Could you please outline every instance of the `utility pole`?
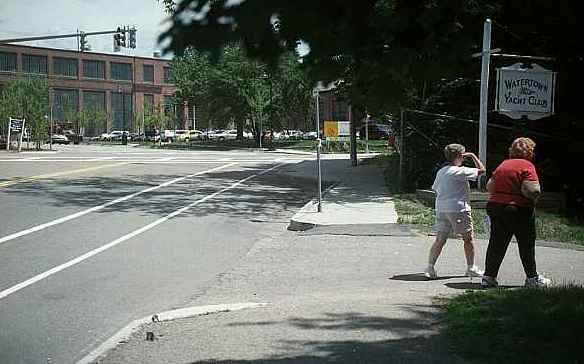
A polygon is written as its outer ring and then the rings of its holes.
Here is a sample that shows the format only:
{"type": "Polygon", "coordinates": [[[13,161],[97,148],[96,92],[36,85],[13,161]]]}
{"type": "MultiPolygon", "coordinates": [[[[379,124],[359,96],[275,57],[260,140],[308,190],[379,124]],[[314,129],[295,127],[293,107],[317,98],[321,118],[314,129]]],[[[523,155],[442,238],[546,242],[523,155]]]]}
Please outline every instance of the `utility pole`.
{"type": "MultiPolygon", "coordinates": [[[[484,28],[482,52],[482,66],[481,77],[480,100],[479,134],[479,158],[486,167],[487,147],[487,131],[488,95],[489,72],[490,66],[491,44],[491,19],[486,19],[484,23],[484,28]]],[[[484,173],[479,179],[479,187],[481,190],[485,188],[486,182],[484,173]]]]}

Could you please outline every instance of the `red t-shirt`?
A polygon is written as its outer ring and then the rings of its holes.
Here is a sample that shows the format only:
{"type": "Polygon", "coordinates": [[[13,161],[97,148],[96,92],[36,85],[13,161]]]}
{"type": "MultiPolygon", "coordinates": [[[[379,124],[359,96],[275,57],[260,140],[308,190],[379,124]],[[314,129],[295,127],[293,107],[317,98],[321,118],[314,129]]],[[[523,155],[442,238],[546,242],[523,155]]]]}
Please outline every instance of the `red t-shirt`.
{"type": "Polygon", "coordinates": [[[494,183],[489,199],[490,202],[506,204],[515,204],[525,206],[533,206],[533,202],[521,194],[521,185],[523,181],[538,181],[538,178],[535,167],[530,161],[523,159],[508,159],[503,162],[497,167],[492,176],[494,183]]]}

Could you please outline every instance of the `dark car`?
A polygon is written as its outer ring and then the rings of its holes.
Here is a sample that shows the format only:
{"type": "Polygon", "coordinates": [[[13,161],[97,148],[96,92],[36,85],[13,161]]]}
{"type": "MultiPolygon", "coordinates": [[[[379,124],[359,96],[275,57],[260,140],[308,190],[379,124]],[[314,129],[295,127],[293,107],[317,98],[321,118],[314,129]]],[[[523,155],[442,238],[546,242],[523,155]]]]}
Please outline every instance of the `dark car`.
{"type": "Polygon", "coordinates": [[[367,136],[369,140],[370,139],[388,139],[393,135],[393,131],[390,125],[384,124],[372,123],[368,123],[368,133],[366,133],[366,125],[362,126],[359,133],[360,139],[364,140],[367,136]]]}

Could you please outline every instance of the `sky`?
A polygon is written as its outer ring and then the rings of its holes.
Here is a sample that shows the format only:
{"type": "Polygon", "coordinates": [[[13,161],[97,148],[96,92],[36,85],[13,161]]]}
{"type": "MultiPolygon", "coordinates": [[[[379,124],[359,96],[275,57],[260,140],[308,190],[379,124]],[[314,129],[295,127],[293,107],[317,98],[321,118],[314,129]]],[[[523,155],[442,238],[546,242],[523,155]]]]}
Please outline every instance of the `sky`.
{"type": "MultiPolygon", "coordinates": [[[[162,4],[155,0],[0,0],[0,39],[4,39],[76,33],[77,30],[89,32],[113,30],[120,26],[128,25],[137,27],[137,49],[124,48],[117,54],[152,57],[154,51],[159,51],[162,47],[156,43],[158,35],[168,28],[169,24],[165,22],[166,18],[162,4]]],[[[42,47],[77,50],[77,42],[75,37],[62,39],[25,42],[19,44],[42,47]]],[[[88,36],[87,38],[92,50],[96,52],[113,53],[113,34],[106,35],[88,36]]]]}

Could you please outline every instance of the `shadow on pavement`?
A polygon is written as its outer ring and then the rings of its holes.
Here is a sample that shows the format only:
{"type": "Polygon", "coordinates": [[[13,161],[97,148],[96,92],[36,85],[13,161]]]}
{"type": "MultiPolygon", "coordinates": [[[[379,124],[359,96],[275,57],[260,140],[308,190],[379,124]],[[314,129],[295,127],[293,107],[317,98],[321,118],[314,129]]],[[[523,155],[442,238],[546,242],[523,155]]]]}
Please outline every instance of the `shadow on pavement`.
{"type": "Polygon", "coordinates": [[[394,275],[393,277],[389,278],[390,280],[411,281],[428,281],[443,280],[457,278],[463,278],[466,276],[462,275],[440,276],[436,278],[430,279],[426,278],[423,273],[412,273],[414,274],[410,274],[394,275]]]}
{"type": "MultiPolygon", "coordinates": [[[[195,216],[199,217],[212,214],[226,214],[231,216],[257,219],[290,210],[294,212],[316,196],[317,188],[314,178],[314,161],[304,161],[296,164],[287,164],[275,170],[248,180],[237,186],[194,206],[186,212],[174,218],[182,218],[195,216]]],[[[63,207],[88,208],[108,203],[114,200],[156,185],[196,172],[185,167],[184,174],[155,174],[156,166],[147,174],[139,174],[134,171],[118,177],[77,177],[51,179],[15,185],[3,190],[2,193],[32,198],[50,206],[63,207]]],[[[122,202],[95,211],[96,213],[129,212],[160,217],[169,214],[202,198],[215,193],[247,177],[262,172],[276,164],[270,163],[251,166],[240,165],[238,170],[212,172],[186,179],[169,186],[145,193],[122,202]]],[[[349,200],[373,201],[379,198],[379,194],[365,190],[357,196],[348,196],[349,200]]],[[[343,160],[327,162],[327,167],[333,169],[348,162],[343,160]]],[[[331,183],[323,183],[325,188],[331,183]]]]}
{"type": "MultiPolygon", "coordinates": [[[[338,330],[346,331],[351,340],[279,340],[283,353],[250,360],[233,359],[194,361],[189,364],[204,363],[265,363],[272,364],[295,363],[448,363],[462,363],[461,359],[449,352],[446,338],[430,324],[436,319],[435,306],[410,305],[406,307],[407,317],[394,317],[372,316],[354,312],[344,313],[326,313],[320,318],[291,318],[285,322],[280,321],[232,323],[228,325],[232,330],[238,327],[261,326],[265,330],[271,330],[265,326],[274,325],[290,325],[294,328],[303,330],[322,331],[338,330]],[[395,339],[374,340],[371,336],[369,340],[353,339],[356,333],[365,336],[374,335],[386,337],[395,337],[395,339]]],[[[306,335],[312,337],[324,337],[328,335],[315,332],[306,335]]]]}
{"type": "MultiPolygon", "coordinates": [[[[93,177],[59,178],[15,185],[3,190],[3,193],[40,201],[45,204],[57,207],[71,207],[83,209],[101,205],[131,194],[192,173],[197,171],[185,169],[184,174],[156,174],[154,167],[150,173],[142,174],[134,172],[116,177],[93,177]]],[[[241,184],[195,206],[177,218],[188,216],[202,216],[210,214],[228,214],[234,216],[254,217],[269,215],[275,211],[291,209],[295,210],[301,207],[316,194],[316,186],[310,179],[286,175],[273,171],[248,180],[241,184]]],[[[238,170],[209,173],[186,179],[176,183],[97,210],[96,213],[129,212],[161,217],[230,186],[236,182],[274,166],[274,163],[251,166],[241,166],[238,170]]]]}
{"type": "MultiPolygon", "coordinates": [[[[446,286],[453,289],[468,290],[481,290],[482,288],[480,284],[480,278],[478,278],[478,282],[463,282],[449,283],[445,283],[445,287],[446,286]]],[[[519,288],[522,286],[506,285],[499,285],[498,288],[505,289],[519,288]]]]}

